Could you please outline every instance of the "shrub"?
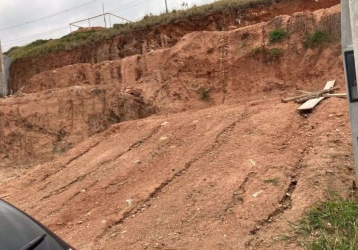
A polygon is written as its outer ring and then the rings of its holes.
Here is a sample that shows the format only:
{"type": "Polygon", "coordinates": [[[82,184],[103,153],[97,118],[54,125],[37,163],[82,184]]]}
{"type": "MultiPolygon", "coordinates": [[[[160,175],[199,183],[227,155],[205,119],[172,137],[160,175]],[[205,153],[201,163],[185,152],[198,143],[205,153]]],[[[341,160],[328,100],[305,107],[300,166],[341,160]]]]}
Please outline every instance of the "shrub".
{"type": "Polygon", "coordinates": [[[275,48],[271,48],[273,49],[268,49],[266,53],[268,55],[268,59],[269,61],[273,61],[277,59],[278,57],[282,55],[284,51],[282,50],[284,49],[275,48]]]}
{"type": "Polygon", "coordinates": [[[313,34],[307,33],[306,34],[304,37],[304,39],[303,43],[306,48],[315,48],[327,42],[331,42],[331,39],[328,33],[320,30],[316,30],[313,34]]]}
{"type": "Polygon", "coordinates": [[[259,54],[263,54],[266,61],[272,61],[276,60],[279,56],[283,55],[284,50],[279,48],[273,48],[269,49],[265,47],[260,46],[258,47],[254,47],[252,50],[252,54],[255,55],[261,53],[259,54]]]}
{"type": "Polygon", "coordinates": [[[269,34],[269,42],[271,43],[282,42],[284,38],[288,36],[288,32],[284,31],[286,30],[280,29],[276,29],[272,31],[269,34]]]}
{"type": "Polygon", "coordinates": [[[210,90],[203,88],[205,87],[200,87],[198,90],[198,92],[200,96],[200,100],[206,101],[210,100],[210,90]]]}

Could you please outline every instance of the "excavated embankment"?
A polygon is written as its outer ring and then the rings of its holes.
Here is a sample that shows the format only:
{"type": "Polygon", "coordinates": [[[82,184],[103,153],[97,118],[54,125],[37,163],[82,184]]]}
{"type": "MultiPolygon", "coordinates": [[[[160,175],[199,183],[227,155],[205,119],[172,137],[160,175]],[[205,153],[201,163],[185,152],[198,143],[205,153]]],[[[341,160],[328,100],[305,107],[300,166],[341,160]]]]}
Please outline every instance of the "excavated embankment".
{"type": "Polygon", "coordinates": [[[94,64],[76,64],[36,74],[16,97],[0,101],[1,111],[0,122],[1,152],[2,158],[13,160],[27,157],[39,159],[53,157],[56,153],[65,151],[95,133],[102,132],[112,124],[123,121],[145,117],[155,112],[170,113],[203,108],[221,104],[240,103],[253,99],[263,99],[269,96],[282,95],[288,90],[304,87],[309,90],[320,89],[326,80],[334,78],[343,84],[342,62],[340,58],[340,47],[337,41],[315,49],[308,49],[303,46],[302,39],[304,32],[322,27],[330,27],[332,35],[339,24],[339,6],[330,9],[318,11],[314,13],[298,13],[292,16],[280,16],[267,23],[262,23],[226,32],[196,32],[186,35],[173,47],[123,59],[94,64]],[[281,43],[268,43],[268,33],[277,28],[286,29],[291,35],[281,43]],[[281,51],[277,57],[271,58],[271,51],[281,51]]]}
{"type": "Polygon", "coordinates": [[[80,63],[89,63],[93,64],[111,60],[116,60],[130,56],[139,54],[143,54],[155,50],[172,47],[186,34],[196,31],[227,31],[230,26],[234,26],[241,27],[271,20],[276,16],[281,15],[291,15],[296,12],[305,11],[312,11],[320,9],[327,8],[340,3],[340,0],[326,0],[322,1],[306,0],[279,0],[277,4],[271,5],[263,5],[246,10],[244,20],[239,24],[237,23],[240,13],[236,10],[221,12],[208,13],[207,15],[180,20],[169,24],[156,26],[149,29],[141,30],[126,34],[119,35],[111,39],[68,51],[63,51],[53,54],[42,55],[34,57],[16,60],[11,68],[10,88],[15,92],[25,85],[32,76],[41,72],[51,70],[69,65],[80,63]]]}
{"type": "Polygon", "coordinates": [[[53,159],[45,163],[27,168],[1,168],[0,196],[24,209],[79,249],[301,249],[301,245],[290,228],[290,223],[299,221],[307,208],[326,197],[327,190],[333,190],[345,196],[353,192],[354,168],[348,122],[347,100],[337,98],[326,99],[310,114],[298,114],[295,103],[280,103],[281,97],[294,93],[297,88],[308,90],[321,89],[327,80],[337,79],[337,85],[344,89],[342,61],[338,39],[309,50],[301,43],[305,32],[325,27],[334,39],[339,23],[339,5],[329,9],[278,17],[268,22],[226,32],[196,32],[186,35],[173,47],[127,58],[94,64],[77,64],[35,74],[20,94],[1,101],[0,131],[3,162],[14,162],[19,151],[26,160],[53,159]],[[268,33],[277,27],[289,31],[290,36],[281,43],[268,43],[268,33]],[[283,52],[273,59],[270,53],[273,49],[283,52]],[[150,115],[152,111],[157,113],[146,118],[133,120],[150,115]],[[50,152],[59,152],[55,157],[50,152]],[[11,139],[13,143],[2,143],[11,139]]]}

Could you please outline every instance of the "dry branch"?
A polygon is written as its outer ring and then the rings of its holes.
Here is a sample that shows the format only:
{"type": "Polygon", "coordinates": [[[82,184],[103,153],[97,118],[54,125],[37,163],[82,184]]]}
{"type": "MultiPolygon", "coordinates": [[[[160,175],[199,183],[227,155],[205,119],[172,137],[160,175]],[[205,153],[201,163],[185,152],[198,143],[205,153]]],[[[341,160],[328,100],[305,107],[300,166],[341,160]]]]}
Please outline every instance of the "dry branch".
{"type": "Polygon", "coordinates": [[[334,90],[336,90],[340,88],[339,86],[335,87],[334,87],[327,90],[323,90],[315,92],[311,92],[313,93],[298,96],[286,98],[282,99],[282,102],[285,103],[289,102],[290,101],[295,101],[299,103],[302,102],[306,101],[310,99],[317,98],[323,95],[324,94],[329,93],[334,90]]]}

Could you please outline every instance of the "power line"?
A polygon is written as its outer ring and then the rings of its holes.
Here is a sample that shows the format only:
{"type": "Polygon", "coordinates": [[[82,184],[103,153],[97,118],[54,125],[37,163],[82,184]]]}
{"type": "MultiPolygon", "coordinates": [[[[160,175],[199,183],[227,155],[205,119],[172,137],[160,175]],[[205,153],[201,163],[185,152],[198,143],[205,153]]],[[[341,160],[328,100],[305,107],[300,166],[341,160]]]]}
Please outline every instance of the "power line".
{"type": "Polygon", "coordinates": [[[42,36],[50,34],[56,32],[64,30],[69,28],[69,26],[65,26],[60,28],[59,28],[44,32],[37,34],[36,34],[29,36],[15,39],[2,42],[0,43],[5,44],[8,46],[8,44],[11,44],[28,40],[42,36]]]}
{"type": "Polygon", "coordinates": [[[146,0],[136,0],[130,3],[128,3],[124,5],[118,7],[107,12],[113,12],[117,11],[126,7],[134,4],[135,3],[142,2],[146,0]]]}
{"type": "Polygon", "coordinates": [[[92,4],[99,1],[100,0],[93,0],[93,1],[77,6],[60,12],[53,14],[37,19],[16,25],[5,28],[1,28],[0,31],[4,31],[12,29],[23,26],[29,24],[44,20],[50,18],[66,13],[73,10],[78,9],[85,6],[92,4]]]}
{"type": "MultiPolygon", "coordinates": [[[[7,46],[18,43],[18,42],[22,42],[53,33],[66,29],[70,26],[66,26],[59,28],[40,33],[25,37],[15,39],[2,42],[0,42],[6,46],[7,46]]],[[[77,9],[82,7],[93,3],[98,1],[100,0],[94,0],[94,1],[75,7],[68,10],[63,11],[46,17],[22,24],[21,24],[4,29],[0,29],[0,31],[14,28],[25,25],[31,23],[46,19],[54,16],[59,15],[72,10],[77,9]]],[[[109,11],[110,12],[116,12],[116,11],[129,8],[139,4],[141,2],[146,1],[144,0],[136,0],[134,1],[118,7],[109,11]]],[[[152,0],[147,0],[147,2],[151,1],[152,0]]]]}

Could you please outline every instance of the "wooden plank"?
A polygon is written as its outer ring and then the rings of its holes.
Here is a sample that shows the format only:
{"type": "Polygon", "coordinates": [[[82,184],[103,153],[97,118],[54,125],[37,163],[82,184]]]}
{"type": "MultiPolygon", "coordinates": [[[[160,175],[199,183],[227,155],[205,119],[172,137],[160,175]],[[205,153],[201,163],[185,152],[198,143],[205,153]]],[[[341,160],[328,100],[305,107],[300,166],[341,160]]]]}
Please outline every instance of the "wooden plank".
{"type": "Polygon", "coordinates": [[[317,98],[311,99],[307,101],[302,105],[298,108],[298,110],[303,111],[311,110],[312,109],[320,102],[324,99],[324,97],[321,97],[317,98]]]}
{"type": "MultiPolygon", "coordinates": [[[[301,111],[306,111],[311,110],[322,101],[325,97],[318,97],[320,98],[316,98],[308,100],[297,109],[301,111]]],[[[328,81],[322,91],[320,91],[320,95],[327,91],[328,93],[333,90],[339,87],[334,87],[336,80],[330,80],[332,81],[328,81]]]]}
{"type": "Polygon", "coordinates": [[[301,92],[305,92],[306,94],[298,96],[290,97],[282,99],[281,101],[284,103],[291,101],[293,101],[300,100],[297,102],[305,102],[305,101],[313,98],[317,98],[317,97],[322,95],[322,94],[331,92],[333,90],[339,89],[339,87],[334,87],[336,80],[330,80],[332,81],[328,81],[322,91],[309,92],[300,90],[301,92]]]}
{"type": "Polygon", "coordinates": [[[333,81],[328,81],[325,86],[323,90],[328,90],[334,87],[336,80],[331,80],[333,81]]]}
{"type": "Polygon", "coordinates": [[[307,95],[312,94],[314,93],[312,92],[305,91],[303,90],[298,90],[301,92],[305,94],[309,94],[307,95]]]}
{"type": "Polygon", "coordinates": [[[325,90],[325,89],[315,93],[302,98],[296,99],[295,102],[300,103],[302,103],[308,100],[320,97],[324,94],[326,93],[330,93],[331,91],[336,90],[340,88],[338,85],[337,87],[335,87],[325,90]]]}
{"type": "Polygon", "coordinates": [[[334,94],[327,94],[323,96],[327,97],[347,97],[347,93],[338,93],[334,94]]]}

